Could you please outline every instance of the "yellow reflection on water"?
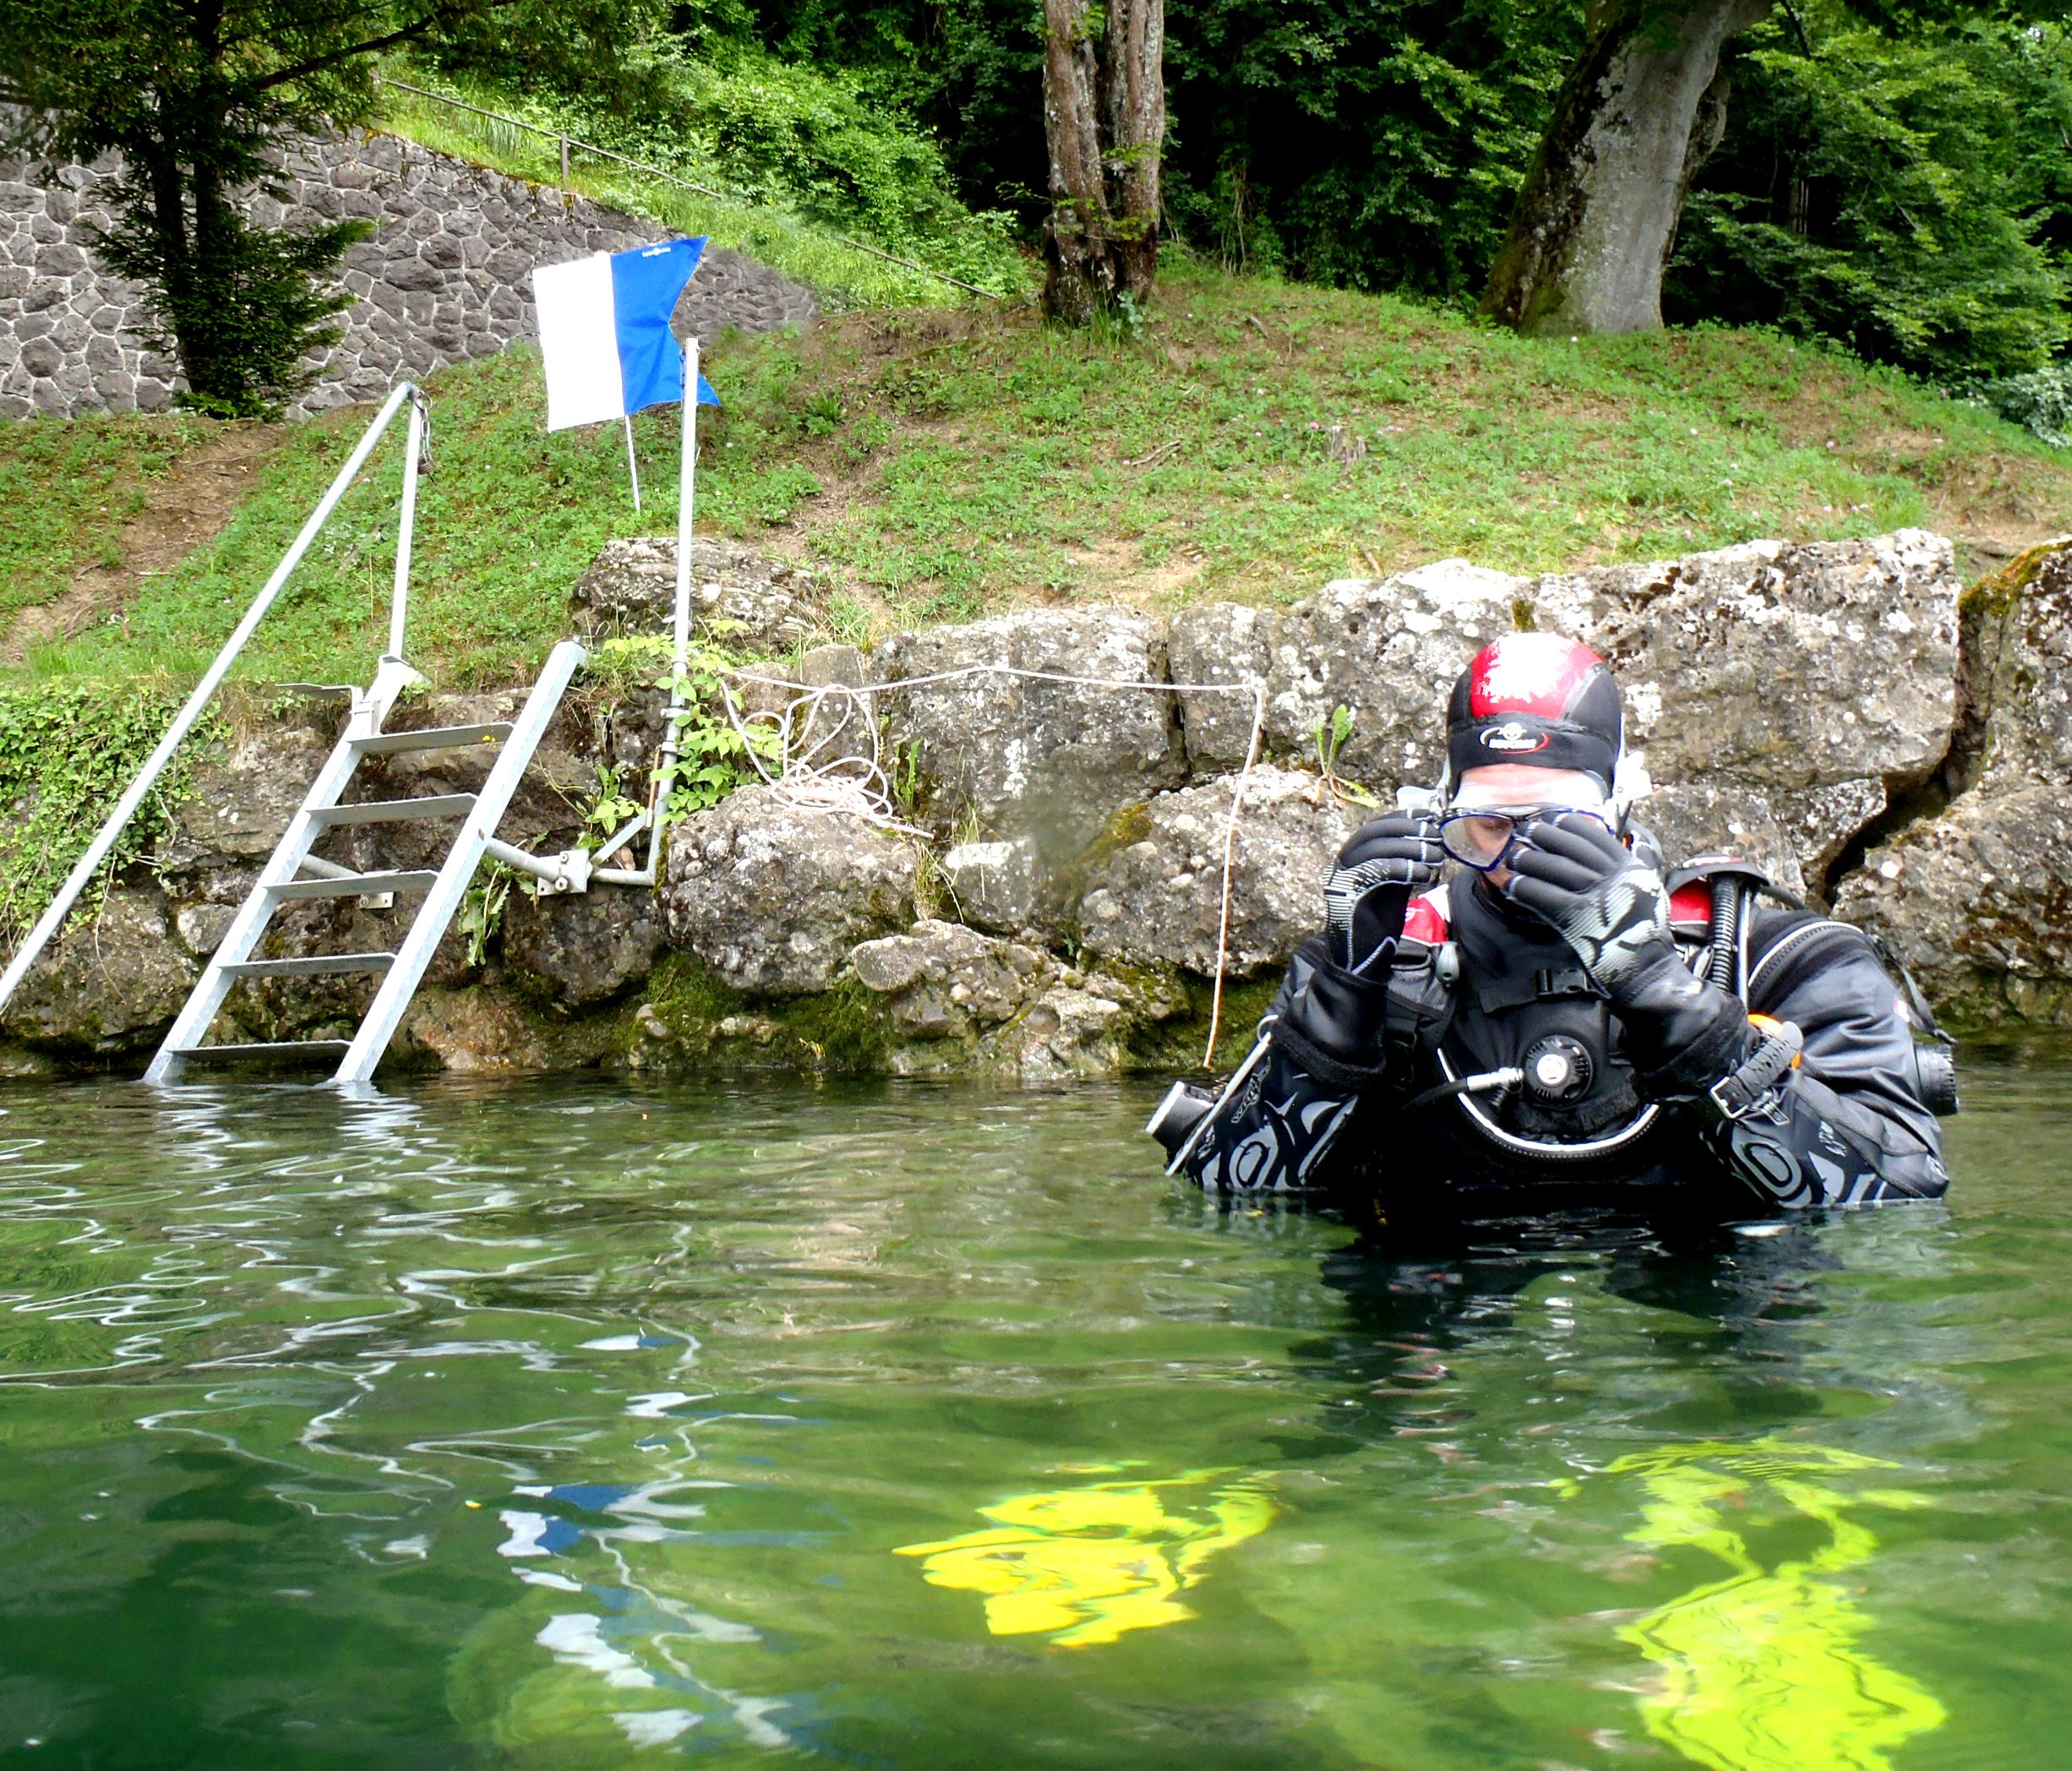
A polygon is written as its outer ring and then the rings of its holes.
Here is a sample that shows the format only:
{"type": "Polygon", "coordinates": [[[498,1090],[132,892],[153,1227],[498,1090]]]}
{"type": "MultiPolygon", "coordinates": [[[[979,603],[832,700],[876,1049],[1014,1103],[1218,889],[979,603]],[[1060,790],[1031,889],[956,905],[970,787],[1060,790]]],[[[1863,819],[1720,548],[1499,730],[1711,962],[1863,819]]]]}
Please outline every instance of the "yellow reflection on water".
{"type": "Polygon", "coordinates": [[[1879,1545],[1871,1531],[1842,1516],[1851,1505],[1911,1509],[1930,1504],[1926,1497],[1893,1489],[1843,1495],[1812,1478],[1895,1466],[1859,1454],[1772,1439],[1738,1444],[1698,1443],[1623,1458],[1607,1467],[1611,1474],[1639,1475],[1650,1498],[1630,1539],[1659,1549],[1688,1547],[1705,1550],[1731,1570],[1727,1578],[1695,1588],[1627,1626],[1621,1633],[1662,1670],[1661,1687],[1640,1703],[1649,1732],[1709,1771],[1890,1771],[1887,1752],[1946,1719],[1944,1708],[1921,1685],[1869,1656],[1857,1641],[1869,1622],[1834,1577],[1869,1561],[1879,1545]],[[1726,1515],[1764,1486],[1828,1531],[1827,1541],[1806,1557],[1764,1569],[1726,1515]]]}
{"type": "Polygon", "coordinates": [[[943,1541],[901,1547],[897,1554],[924,1557],[924,1577],[934,1585],[984,1594],[986,1625],[995,1636],[1050,1632],[1054,1646],[1074,1648],[1115,1642],[1125,1632],[1179,1622],[1196,1615],[1176,1595],[1198,1583],[1210,1558],[1264,1530],[1277,1512],[1256,1480],[1240,1479],[1210,1490],[1208,1485],[1229,1472],[1208,1469],[1154,1481],[1119,1481],[1017,1496],[979,1510],[996,1525],[943,1541]],[[1189,1489],[1208,1490],[1190,1506],[1178,1503],[1189,1489]]]}

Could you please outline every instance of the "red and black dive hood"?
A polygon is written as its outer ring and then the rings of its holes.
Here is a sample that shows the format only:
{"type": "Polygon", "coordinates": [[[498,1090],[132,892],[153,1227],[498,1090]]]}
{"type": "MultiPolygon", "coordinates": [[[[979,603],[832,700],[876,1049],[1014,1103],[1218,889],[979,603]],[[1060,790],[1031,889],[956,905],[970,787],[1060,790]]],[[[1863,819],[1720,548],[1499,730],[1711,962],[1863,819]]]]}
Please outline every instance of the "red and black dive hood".
{"type": "Polygon", "coordinates": [[[1623,711],[1618,687],[1605,662],[1586,646],[1550,633],[1518,632],[1505,635],[1482,649],[1453,685],[1448,713],[1448,775],[1457,784],[1468,770],[1497,763],[1589,771],[1613,793],[1623,752],[1623,711]]]}

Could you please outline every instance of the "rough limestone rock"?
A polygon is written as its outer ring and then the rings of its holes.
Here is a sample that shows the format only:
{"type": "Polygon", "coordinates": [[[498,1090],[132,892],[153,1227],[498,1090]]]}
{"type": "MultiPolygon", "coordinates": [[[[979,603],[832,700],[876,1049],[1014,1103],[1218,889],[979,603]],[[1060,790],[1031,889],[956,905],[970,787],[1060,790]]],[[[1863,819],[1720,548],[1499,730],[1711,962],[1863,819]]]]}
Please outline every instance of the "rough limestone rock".
{"type": "Polygon", "coordinates": [[[1628,700],[1632,736],[1657,782],[1758,793],[1791,836],[1808,880],[1817,886],[1851,837],[1896,794],[1914,787],[1940,767],[1955,732],[1959,586],[1949,541],[1918,530],[1868,540],[1798,545],[1758,542],[1659,565],[1606,568],[1535,580],[1525,593],[1539,624],[1584,640],[1612,663],[1628,700]]]}
{"type": "MultiPolygon", "coordinates": [[[[1174,681],[1194,684],[1264,682],[1266,755],[1314,760],[1317,733],[1341,705],[1354,717],[1353,731],[1335,760],[1339,773],[1388,787],[1433,780],[1442,760],[1444,698],[1467,657],[1488,640],[1512,629],[1523,581],[1458,560],[1446,560],[1382,580],[1336,580],[1312,597],[1275,613],[1203,605],[1181,611],[1173,620],[1169,650],[1174,681]]],[[[1250,699],[1240,695],[1180,695],[1189,757],[1197,770],[1234,768],[1243,761],[1253,715],[1250,699]]]]}
{"type": "Polygon", "coordinates": [[[1033,838],[958,843],[944,851],[937,858],[938,875],[951,895],[959,913],[968,924],[995,933],[1010,934],[1034,929],[1048,889],[1033,838]]]}
{"type": "Polygon", "coordinates": [[[878,646],[871,662],[892,739],[916,760],[923,815],[942,839],[1022,841],[1030,845],[1044,875],[1055,876],[1079,857],[1116,809],[1183,782],[1187,772],[1173,696],[1159,693],[984,673],[904,689],[908,680],[988,665],[1116,682],[1164,682],[1166,668],[1164,624],[1131,610],[1096,609],[1023,612],[960,627],[891,636],[878,646]]]}
{"type": "Polygon", "coordinates": [[[342,696],[324,707],[297,709],[308,721],[237,727],[228,747],[204,752],[196,764],[187,797],[174,808],[172,829],[159,845],[156,858],[161,869],[183,875],[203,875],[230,866],[259,863],[270,853],[319,769],[335,739],[334,720],[342,722],[346,709],[342,696]]]}
{"type": "Polygon", "coordinates": [[[934,1040],[971,1035],[1012,1019],[1060,969],[1055,962],[1037,947],[987,937],[965,926],[936,920],[923,920],[908,933],[860,944],[849,956],[858,982],[885,997],[892,1024],[906,1037],[934,1040]]]}
{"type": "MultiPolygon", "coordinates": [[[[1179,967],[1199,974],[1213,973],[1217,963],[1224,833],[1236,777],[1231,777],[1160,796],[1116,819],[1115,844],[1089,872],[1077,913],[1082,945],[1088,953],[1127,965],[1179,967]]],[[[1371,810],[1340,802],[1317,777],[1263,766],[1251,775],[1235,837],[1226,971],[1246,978],[1279,967],[1322,920],[1322,884],[1339,848],[1371,810]]]]}
{"type": "MultiPolygon", "coordinates": [[[[443,940],[401,1052],[451,1065],[867,1063],[911,1074],[982,1073],[1039,1081],[1115,1070],[1186,1044],[1216,960],[1224,820],[1262,686],[1265,755],[1238,831],[1228,970],[1256,998],[1319,915],[1322,875],[1366,809],[1340,802],[1314,774],[1314,727],[1343,701],[1358,723],[1336,766],[1381,793],[1435,773],[1442,695],[1475,646],[1521,621],[1575,634],[1613,657],[1660,789],[1639,810],[1673,857],[1719,847],[1748,853],[1787,886],[1840,884],[1839,910],[1893,938],[1938,1002],[1966,1022],[2072,1022],[2072,541],[2036,553],[1958,600],[1944,543],[1908,532],[1863,542],[1741,547],[1666,564],[1518,580],[1450,562],[1378,584],[1341,583],[1288,610],[1191,608],[1166,626],[1133,610],[1044,612],[889,640],[873,656],[825,646],[799,661],[801,682],[853,684],[918,760],[919,820],[935,826],[925,896],[946,919],[914,924],[922,848],[755,787],[687,823],[672,838],[662,896],[602,885],[590,896],[507,902],[498,955],[476,967],[458,927],[443,940]],[[991,678],[916,688],[915,675],[983,660],[1099,678],[1236,682],[1240,694],[1197,697],[991,678]],[[694,1029],[682,995],[637,994],[666,945],[688,951],[721,982],[759,998],[694,1029]]],[[[8,1016],[0,1072],[51,1060],[83,1067],[139,1065],[184,994],[337,731],[344,700],[241,708],[227,744],[206,752],[159,850],[32,973],[8,1016]]],[[[502,831],[538,852],[571,842],[605,766],[641,780],[661,717],[655,694],[592,684],[564,709],[502,831]]],[[[371,980],[350,975],[257,980],[238,985],[219,1038],[334,1032],[363,1005],[371,980]]],[[[400,912],[349,897],[295,905],[269,933],[264,956],[394,948],[400,912]]],[[[319,853],[360,868],[424,865],[443,856],[446,828],[398,823],[335,831],[319,853]]],[[[475,787],[493,752],[403,754],[369,768],[359,798],[475,787]]],[[[444,725],[508,716],[519,694],[406,698],[391,725],[444,725]]]]}
{"type": "Polygon", "coordinates": [[[481,989],[457,989],[428,987],[418,991],[398,1032],[394,1052],[401,1063],[428,1065],[460,1074],[492,1074],[565,1069],[598,1061],[608,1045],[608,1022],[602,1018],[564,1033],[543,1031],[507,997],[481,989]]]}
{"type": "MultiPolygon", "coordinates": [[[[1632,742],[1666,794],[1641,809],[1643,820],[1688,838],[1669,847],[1718,847],[1741,826],[1748,845],[1769,857],[1782,881],[1818,885],[1863,825],[1939,767],[1955,732],[1958,591],[1949,542],[1917,530],[1868,540],[1795,545],[1765,541],[1664,563],[1519,579],[1451,560],[1378,581],[1339,580],[1317,597],[1277,613],[1202,605],[1175,616],[1168,644],[1175,682],[1263,684],[1265,754],[1279,758],[1314,756],[1317,732],[1343,704],[1355,722],[1335,767],[1387,798],[1403,782],[1430,783],[1440,771],[1444,699],[1464,662],[1487,640],[1521,624],[1560,632],[1590,644],[1614,665],[1628,699],[1632,742]],[[1708,832],[1703,820],[1717,813],[1727,827],[1708,832]]],[[[1245,754],[1252,709],[1237,697],[1182,696],[1189,757],[1196,769],[1233,767],[1245,754]]]]}
{"type": "MultiPolygon", "coordinates": [[[[818,575],[733,542],[701,536],[694,541],[692,589],[694,629],[719,639],[734,651],[760,655],[788,653],[813,634],[817,613],[826,604],[826,587],[818,575]]],[[[608,542],[570,592],[578,630],[592,640],[625,634],[667,634],[673,631],[676,554],[674,537],[619,539],[608,542]]]]}
{"type": "Polygon", "coordinates": [[[528,980],[536,996],[544,997],[557,1012],[573,1013],[611,1000],[646,978],[665,948],[662,913],[655,894],[644,888],[600,884],[582,894],[533,896],[515,889],[506,904],[501,928],[503,966],[528,980]]]}
{"type": "Polygon", "coordinates": [[[1040,948],[982,935],[960,924],[928,919],[907,934],[859,945],[850,958],[857,981],[881,996],[894,1038],[885,1065],[897,1075],[990,1075],[1038,1083],[1113,1072],[1127,1065],[1126,1041],[1133,1029],[1180,1011],[1186,1000],[1175,982],[1154,975],[1127,980],[1101,972],[1069,970],[1040,948]]]}
{"type": "Polygon", "coordinates": [[[22,984],[6,1010],[4,1031],[12,1038],[101,1055],[149,1050],[167,1027],[191,988],[199,970],[169,929],[163,900],[155,891],[124,886],[112,891],[100,907],[58,936],[22,984]]]}
{"type": "Polygon", "coordinates": [[[1837,912],[1889,938],[1938,1007],[1966,1024],[2026,1022],[2072,1027],[2072,540],[2036,550],[1966,594],[1962,723],[1944,787],[1955,793],[1941,813],[1903,826],[1871,850],[1837,895],[1837,912]]]}
{"type": "Polygon", "coordinates": [[[1797,835],[1764,793],[1707,782],[1659,787],[1637,807],[1635,817],[1655,837],[1670,866],[1709,853],[1731,853],[1758,866],[1781,889],[1802,897],[1808,888],[1797,835]]]}
{"type": "Polygon", "coordinates": [[[919,852],[910,839],[878,835],[847,816],[807,811],[784,803],[766,787],[742,788],[718,806],[689,819],[669,836],[662,901],[665,924],[672,945],[688,951],[732,988],[769,994],[794,994],[826,989],[857,944],[908,927],[913,921],[919,852]]]}

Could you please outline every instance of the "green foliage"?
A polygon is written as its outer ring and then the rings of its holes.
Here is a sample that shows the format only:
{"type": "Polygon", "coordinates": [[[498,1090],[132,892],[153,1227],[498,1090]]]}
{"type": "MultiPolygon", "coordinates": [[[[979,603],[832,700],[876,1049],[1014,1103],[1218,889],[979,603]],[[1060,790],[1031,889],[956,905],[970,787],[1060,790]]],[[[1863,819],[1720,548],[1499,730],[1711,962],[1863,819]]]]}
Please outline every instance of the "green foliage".
{"type": "Polygon", "coordinates": [[[2072,336],[2064,252],[2072,242],[2072,175],[2065,151],[2072,117],[2072,40],[2061,27],[1966,19],[1947,28],[1917,24],[1904,35],[1864,26],[1835,0],[1813,0],[1751,31],[1733,68],[1733,112],[1728,139],[1693,191],[1665,300],[1671,317],[1775,324],[1797,335],[1821,336],[1944,383],[2037,370],[2072,336]]]}
{"type": "MultiPolygon", "coordinates": [[[[317,377],[314,355],[338,341],[342,330],[329,322],[352,303],[349,293],[320,286],[351,245],[371,236],[372,224],[359,220],[335,222],[300,233],[266,231],[226,205],[215,221],[204,277],[188,274],[196,243],[162,225],[156,212],[143,200],[142,175],[126,172],[117,199],[128,204],[99,243],[99,257],[109,270],[154,292],[140,338],[146,347],[179,361],[190,385],[175,395],[176,404],[221,418],[278,417],[283,404],[308,389],[317,377]]],[[[286,189],[275,185],[268,193],[279,199],[286,189]]]]}
{"type": "Polygon", "coordinates": [[[606,677],[639,676],[654,688],[677,689],[685,708],[678,729],[678,755],[663,776],[665,826],[719,803],[742,785],[758,778],[755,759],[774,763],[781,751],[781,735],[766,722],[737,722],[728,715],[723,675],[742,662],[723,648],[695,638],[688,647],[684,673],[674,673],[673,641],[666,635],[635,635],[608,640],[597,649],[597,670],[606,677]]]}
{"type": "MultiPolygon", "coordinates": [[[[0,934],[18,938],[41,915],[112,807],[166,730],[175,707],[170,698],[138,684],[74,683],[0,690],[0,804],[8,809],[8,835],[0,849],[0,934]]],[[[186,796],[194,755],[222,727],[217,723],[193,735],[142,804],[112,851],[97,890],[122,869],[144,858],[171,826],[173,810],[186,796]]],[[[96,891],[79,901],[86,911],[100,902],[96,891]]]]}
{"type": "MultiPolygon", "coordinates": [[[[421,480],[407,650],[448,689],[528,678],[568,625],[568,590],[607,538],[633,531],[622,439],[617,428],[544,433],[541,370],[536,356],[524,348],[433,376],[434,467],[421,480]]],[[[38,673],[85,676],[156,670],[190,680],[204,668],[314,505],[368,418],[364,407],[343,410],[290,428],[227,527],[167,573],[139,584],[120,625],[94,628],[66,645],[33,649],[29,663],[38,673]]],[[[385,632],[403,450],[398,423],[345,499],[237,666],[244,680],[364,681],[385,632]]],[[[633,425],[643,463],[673,462],[679,417],[672,406],[637,414],[633,425]]],[[[644,473],[646,521],[664,534],[674,527],[676,475],[644,473]]],[[[14,447],[14,433],[37,428],[12,425],[0,433],[0,458],[14,447]]]]}
{"type": "Polygon", "coordinates": [[[1350,709],[1342,703],[1334,705],[1328,722],[1320,722],[1313,733],[1319,775],[1323,787],[1339,800],[1370,807],[1378,804],[1374,794],[1361,784],[1338,775],[1335,767],[1336,759],[1355,728],[1355,720],[1350,709]]]}
{"type": "Polygon", "coordinates": [[[2008,420],[2019,424],[2040,440],[2060,449],[2072,449],[2072,363],[2060,362],[2042,369],[1987,382],[1978,390],[1980,397],[2008,420]]]}
{"type": "MultiPolygon", "coordinates": [[[[1477,290],[1563,69],[1581,41],[1583,0],[1533,5],[1517,0],[1167,0],[1165,68],[1171,121],[1164,158],[1169,220],[1191,246],[1231,270],[1272,270],[1358,288],[1405,288],[1464,297],[1477,290]]],[[[751,41],[789,60],[856,68],[883,99],[938,132],[954,175],[969,199],[1014,212],[1031,234],[1047,207],[1041,90],[1041,8],[1027,0],[742,0],[697,18],[701,46],[751,41]]]]}
{"type": "Polygon", "coordinates": [[[600,841],[608,839],[642,813],[643,802],[627,796],[621,788],[619,771],[613,765],[600,764],[597,792],[584,817],[584,833],[600,841]]]}
{"type": "Polygon", "coordinates": [[[1545,5],[1508,0],[1174,0],[1169,23],[1169,78],[1176,127],[1169,159],[1169,206],[1183,235],[1230,268],[1281,269],[1299,277],[1358,288],[1413,290],[1457,298],[1477,293],[1564,70],[1583,41],[1581,0],[1545,5]]]}
{"type": "Polygon", "coordinates": [[[1552,569],[1581,560],[1652,559],[1758,537],[1865,535],[1913,522],[1963,523],[1968,460],[2020,477],[2045,509],[2069,514],[2063,472],[1987,415],[1779,335],[1725,330],[1569,341],[1523,341],[1406,301],[1238,280],[1176,265],[1167,271],[1143,346],[1117,337],[1061,338],[1025,319],[977,326],[860,320],[813,341],[755,341],[729,359],[728,428],[712,451],[699,509],[732,533],[759,535],[764,526],[743,495],[782,463],[807,460],[830,492],[801,508],[790,530],[886,598],[887,623],[969,618],[1023,599],[1148,596],[1162,603],[1210,596],[1266,602],[1311,592],[1324,579],[1457,554],[1512,570],[1552,569]],[[837,390],[847,417],[830,437],[807,437],[799,417],[807,401],[837,390]],[[848,430],[875,413],[892,432],[853,468],[843,466],[848,430]],[[1365,456],[1348,464],[1325,446],[1332,427],[1365,442],[1365,456]]]}
{"type": "Polygon", "coordinates": [[[466,962],[472,968],[483,965],[489,945],[500,927],[514,881],[519,877],[507,865],[493,858],[485,864],[465,894],[455,922],[465,940],[466,962]]]}
{"type": "MultiPolygon", "coordinates": [[[[696,59],[666,45],[645,52],[639,64],[643,89],[638,104],[612,104],[587,87],[511,94],[472,80],[449,58],[441,79],[412,69],[412,79],[630,156],[724,194],[717,201],[575,151],[570,176],[592,193],[755,253],[837,297],[879,302],[965,300],[954,287],[855,251],[829,237],[837,231],[1003,296],[1022,292],[1027,279],[1001,214],[972,212],[959,196],[939,146],[928,134],[874,102],[856,77],[789,64],[745,44],[729,44],[716,60],[696,59]]],[[[559,183],[559,150],[556,143],[395,92],[388,102],[390,122],[434,145],[456,145],[506,170],[559,183]]]]}

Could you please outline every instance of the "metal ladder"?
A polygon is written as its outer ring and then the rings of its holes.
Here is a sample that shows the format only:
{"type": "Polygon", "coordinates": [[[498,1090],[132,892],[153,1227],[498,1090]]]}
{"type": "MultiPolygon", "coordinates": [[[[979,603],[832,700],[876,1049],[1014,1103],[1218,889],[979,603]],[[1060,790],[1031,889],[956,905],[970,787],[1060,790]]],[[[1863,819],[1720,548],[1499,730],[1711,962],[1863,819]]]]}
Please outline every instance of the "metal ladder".
{"type": "Polygon", "coordinates": [[[575,673],[586,659],[583,646],[572,640],[557,645],[520,713],[513,722],[390,733],[379,729],[396,695],[412,675],[396,657],[384,657],[373,688],[357,700],[354,713],[144,1074],[148,1082],[177,1082],[192,1064],[337,1060],[335,1082],[367,1082],[380,1061],[485,853],[505,848],[494,832],[575,673]],[[383,980],[352,1038],[209,1044],[204,1039],[233,985],[243,978],[379,973],[383,980]],[[395,950],[266,959],[252,956],[277,909],[298,902],[390,894],[421,896],[421,902],[395,950]],[[371,756],[476,747],[490,741],[502,748],[479,792],[346,804],[343,798],[362,760],[371,756]],[[347,825],[456,819],[462,822],[439,869],[358,873],[314,858],[310,852],[328,831],[347,825]]]}

